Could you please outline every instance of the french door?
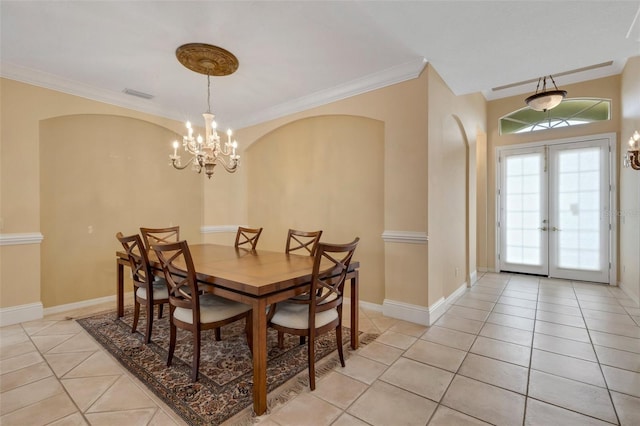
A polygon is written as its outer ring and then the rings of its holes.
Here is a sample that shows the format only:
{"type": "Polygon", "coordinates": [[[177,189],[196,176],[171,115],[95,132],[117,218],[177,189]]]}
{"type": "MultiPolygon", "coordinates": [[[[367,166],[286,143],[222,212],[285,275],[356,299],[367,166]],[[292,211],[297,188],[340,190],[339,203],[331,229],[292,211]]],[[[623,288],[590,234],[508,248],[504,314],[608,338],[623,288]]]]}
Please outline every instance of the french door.
{"type": "Polygon", "coordinates": [[[534,274],[558,278],[609,283],[610,205],[609,141],[605,138],[586,141],[501,150],[499,154],[499,171],[500,175],[498,192],[499,202],[498,228],[500,244],[498,253],[500,270],[534,274]]]}

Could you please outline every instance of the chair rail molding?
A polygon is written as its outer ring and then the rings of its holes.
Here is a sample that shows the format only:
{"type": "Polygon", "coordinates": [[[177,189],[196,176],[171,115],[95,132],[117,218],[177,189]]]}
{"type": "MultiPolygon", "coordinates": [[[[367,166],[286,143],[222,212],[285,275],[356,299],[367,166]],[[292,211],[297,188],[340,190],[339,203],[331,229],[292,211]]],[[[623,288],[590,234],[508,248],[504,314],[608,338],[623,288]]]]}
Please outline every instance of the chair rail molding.
{"type": "Polygon", "coordinates": [[[238,227],[242,225],[210,225],[206,226],[202,226],[200,229],[201,234],[220,233],[236,233],[238,228],[238,227]]]}
{"type": "Polygon", "coordinates": [[[20,245],[25,244],[40,244],[44,238],[42,234],[38,232],[31,233],[14,233],[0,234],[0,246],[20,245]]]}
{"type": "Polygon", "coordinates": [[[427,244],[428,240],[428,236],[426,232],[416,231],[403,231],[385,230],[382,234],[382,239],[387,243],[398,243],[421,244],[427,244]]]}

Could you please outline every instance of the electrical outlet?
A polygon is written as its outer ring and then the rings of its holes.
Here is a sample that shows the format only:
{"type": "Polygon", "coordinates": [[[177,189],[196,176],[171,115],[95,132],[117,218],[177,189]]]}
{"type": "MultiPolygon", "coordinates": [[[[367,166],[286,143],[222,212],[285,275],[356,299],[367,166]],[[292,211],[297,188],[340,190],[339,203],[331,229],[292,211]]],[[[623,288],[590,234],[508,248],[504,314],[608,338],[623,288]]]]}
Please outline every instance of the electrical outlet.
{"type": "Polygon", "coordinates": [[[93,226],[89,225],[91,226],[88,226],[88,234],[92,234],[94,231],[93,226]]]}
{"type": "Polygon", "coordinates": [[[455,273],[455,277],[458,277],[459,273],[459,269],[457,266],[455,269],[454,275],[455,273]]]}

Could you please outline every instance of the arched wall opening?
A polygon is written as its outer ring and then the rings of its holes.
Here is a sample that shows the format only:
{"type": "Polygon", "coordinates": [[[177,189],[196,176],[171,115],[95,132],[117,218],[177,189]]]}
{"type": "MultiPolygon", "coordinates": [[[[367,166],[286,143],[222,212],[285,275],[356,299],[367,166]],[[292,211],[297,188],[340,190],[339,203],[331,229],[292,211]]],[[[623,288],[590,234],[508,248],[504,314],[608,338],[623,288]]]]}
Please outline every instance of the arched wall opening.
{"type": "Polygon", "coordinates": [[[176,136],[174,132],[147,121],[115,115],[88,114],[61,116],[41,121],[39,130],[41,231],[44,237],[41,248],[41,283],[42,301],[45,308],[98,298],[114,294],[115,280],[114,251],[121,248],[114,235],[119,231],[126,235],[138,233],[141,226],[158,227],[173,225],[181,225],[181,237],[195,243],[200,242],[199,230],[202,220],[202,176],[187,170],[180,172],[169,166],[170,143],[176,136]]]}
{"type": "Polygon", "coordinates": [[[361,239],[354,258],[361,261],[360,280],[360,298],[381,305],[384,298],[384,246],[381,236],[384,230],[384,123],[378,120],[350,115],[324,115],[301,119],[282,126],[261,137],[249,146],[243,154],[247,184],[246,191],[247,195],[248,225],[264,228],[260,241],[260,248],[283,251],[288,228],[304,230],[324,230],[322,241],[344,243],[353,240],[357,235],[361,239]]]}

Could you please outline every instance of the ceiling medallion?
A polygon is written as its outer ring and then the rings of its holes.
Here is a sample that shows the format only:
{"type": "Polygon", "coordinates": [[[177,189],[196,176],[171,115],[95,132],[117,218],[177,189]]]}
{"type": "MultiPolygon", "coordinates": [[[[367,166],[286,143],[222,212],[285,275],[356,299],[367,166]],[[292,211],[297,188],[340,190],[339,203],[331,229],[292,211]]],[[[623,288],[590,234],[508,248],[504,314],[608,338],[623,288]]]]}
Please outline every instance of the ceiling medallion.
{"type": "Polygon", "coordinates": [[[238,69],[239,63],[237,58],[230,52],[220,47],[202,43],[190,43],[181,46],[176,49],[176,56],[179,62],[187,68],[193,71],[210,76],[224,76],[232,74],[238,69]]]}

